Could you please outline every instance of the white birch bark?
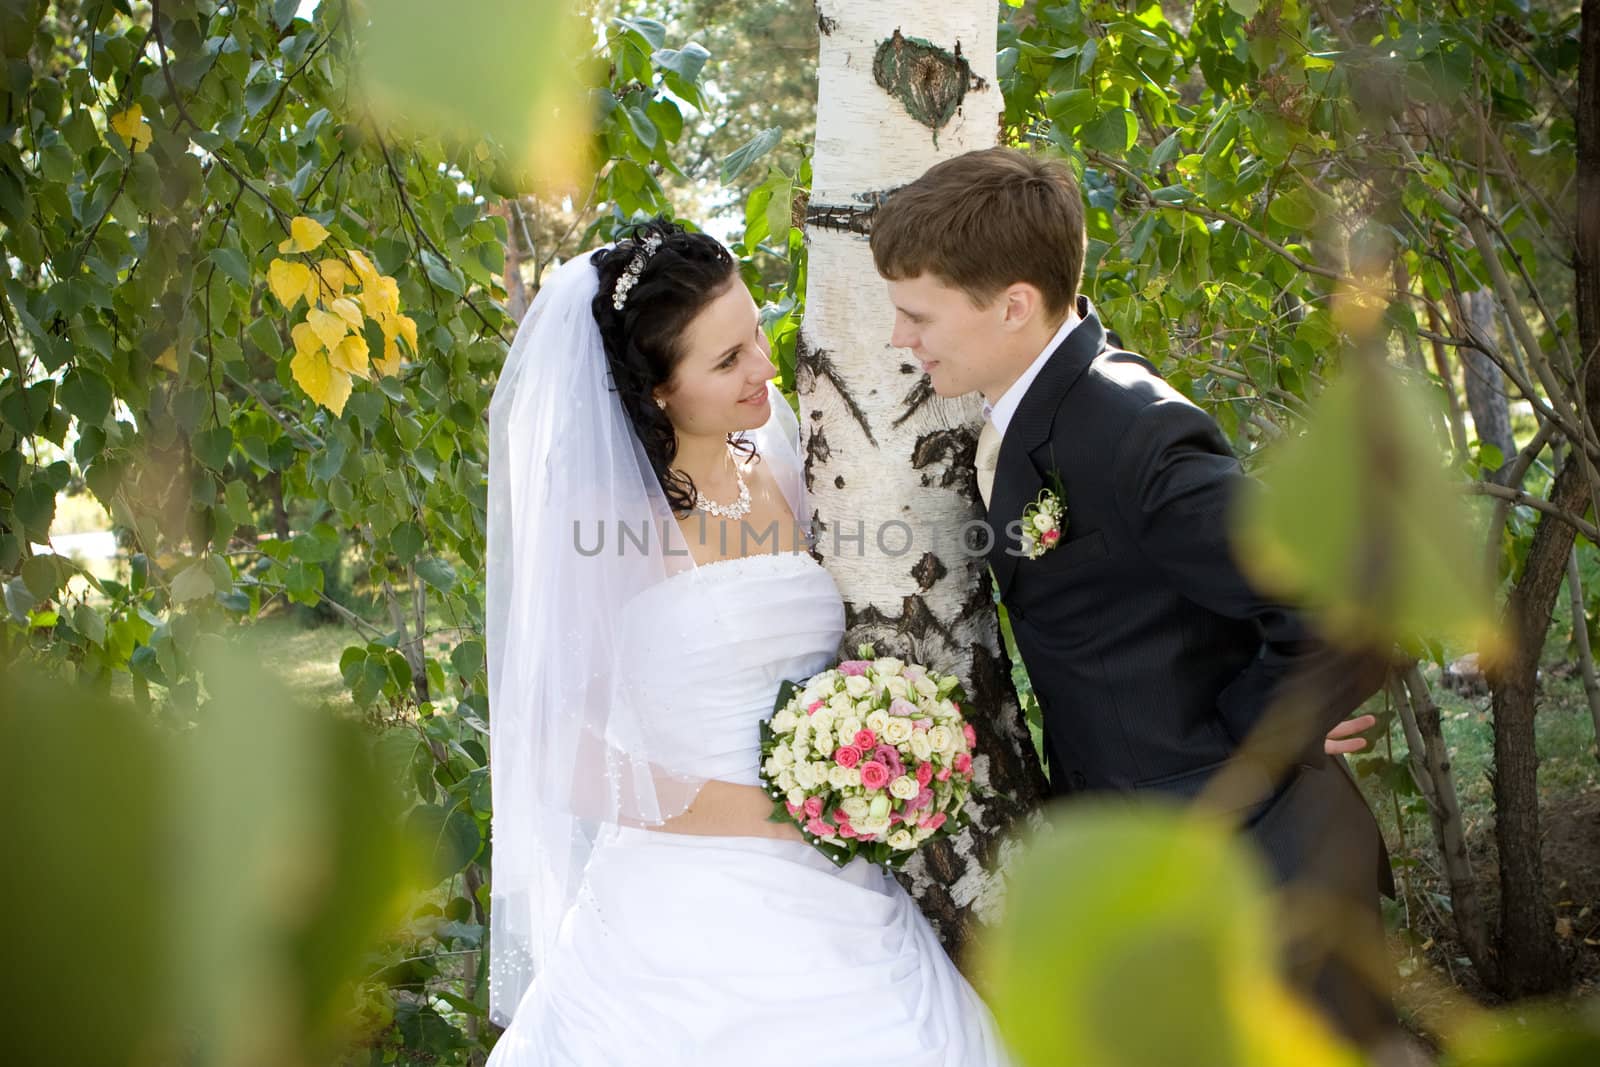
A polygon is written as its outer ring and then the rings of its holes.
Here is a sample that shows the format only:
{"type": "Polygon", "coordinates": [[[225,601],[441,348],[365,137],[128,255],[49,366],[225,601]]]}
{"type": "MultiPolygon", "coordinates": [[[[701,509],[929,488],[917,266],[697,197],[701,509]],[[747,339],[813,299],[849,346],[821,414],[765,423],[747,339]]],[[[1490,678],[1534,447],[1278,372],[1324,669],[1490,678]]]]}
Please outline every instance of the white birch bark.
{"type": "Polygon", "coordinates": [[[976,397],[947,401],[935,397],[910,354],[890,347],[893,311],[867,245],[871,211],[881,198],[946,157],[997,143],[1002,102],[995,80],[997,12],[992,0],[943,3],[821,1],[818,118],[807,226],[809,277],[797,364],[797,383],[820,551],[848,606],[846,648],[870,640],[877,649],[960,674],[970,695],[967,711],[979,733],[978,778],[1001,792],[977,804],[975,825],[954,844],[913,861],[903,878],[953,953],[966,941],[973,920],[991,920],[999,909],[1003,842],[1018,817],[1036,808],[1045,784],[1017,701],[998,631],[985,561],[960,545],[962,527],[978,518],[971,467],[980,415],[976,397]],[[913,77],[898,97],[880,85],[874,63],[884,42],[900,46],[899,59],[913,77]],[[952,85],[964,85],[958,109],[938,130],[913,117],[951,99],[952,85]]]}

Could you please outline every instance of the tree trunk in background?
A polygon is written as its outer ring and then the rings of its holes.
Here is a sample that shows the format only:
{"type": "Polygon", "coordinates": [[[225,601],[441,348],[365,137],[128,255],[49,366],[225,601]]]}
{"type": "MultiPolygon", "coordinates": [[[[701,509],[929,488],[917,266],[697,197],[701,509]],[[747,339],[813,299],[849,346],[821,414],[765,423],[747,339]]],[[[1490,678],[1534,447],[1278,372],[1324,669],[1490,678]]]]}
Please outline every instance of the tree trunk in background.
{"type": "Polygon", "coordinates": [[[974,922],[994,918],[1002,895],[1003,839],[1043,799],[1045,783],[1011,680],[984,560],[961,547],[962,526],[978,517],[971,467],[979,416],[977,399],[938,399],[910,356],[889,346],[894,316],[866,239],[875,204],[942,158],[995,144],[1002,102],[995,83],[996,10],[992,0],[926,5],[905,0],[868,5],[820,1],[819,101],[812,188],[806,218],[809,252],[807,308],[799,342],[796,379],[819,550],[846,600],[848,648],[871,641],[879,653],[900,655],[961,676],[968,692],[967,712],[979,736],[978,781],[999,791],[974,805],[975,823],[962,837],[915,858],[901,877],[954,955],[966,943],[974,922]]]}
{"type": "MultiPolygon", "coordinates": [[[[1508,661],[1492,672],[1495,755],[1494,789],[1502,903],[1500,942],[1502,980],[1500,992],[1512,997],[1558,990],[1567,980],[1554,933],[1552,909],[1545,894],[1540,842],[1534,726],[1537,666],[1556,597],[1563,582],[1575,535],[1568,526],[1541,515],[1524,567],[1507,605],[1508,634],[1516,644],[1508,661]]],[[[1600,287],[1600,0],[1584,0],[1581,16],[1577,122],[1575,289],[1580,359],[1590,417],[1600,416],[1600,287]]],[[[1574,447],[1560,470],[1549,497],[1557,508],[1581,515],[1589,508],[1590,499],[1582,452],[1574,447]]]]}
{"type": "MultiPolygon", "coordinates": [[[[1464,383],[1468,407],[1480,442],[1493,445],[1500,450],[1503,461],[1497,470],[1485,474],[1497,482],[1507,463],[1515,459],[1517,449],[1512,433],[1508,399],[1503,372],[1487,355],[1473,348],[1461,348],[1464,383]]],[[[1496,335],[1496,304],[1492,291],[1485,289],[1466,295],[1462,310],[1487,337],[1496,335]]]]}

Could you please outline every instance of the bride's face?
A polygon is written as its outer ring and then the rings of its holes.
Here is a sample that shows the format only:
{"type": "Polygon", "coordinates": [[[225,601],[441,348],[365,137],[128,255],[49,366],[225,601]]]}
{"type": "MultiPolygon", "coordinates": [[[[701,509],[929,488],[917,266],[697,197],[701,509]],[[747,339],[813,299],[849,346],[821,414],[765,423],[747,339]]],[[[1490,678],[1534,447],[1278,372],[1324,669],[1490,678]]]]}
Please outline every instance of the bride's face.
{"type": "Polygon", "coordinates": [[[656,391],[657,399],[665,401],[667,413],[680,435],[718,436],[763,426],[771,414],[767,384],[777,373],[770,357],[770,347],[760,327],[758,310],[747,289],[735,275],[730,284],[692,319],[679,339],[681,357],[667,383],[656,391]]]}

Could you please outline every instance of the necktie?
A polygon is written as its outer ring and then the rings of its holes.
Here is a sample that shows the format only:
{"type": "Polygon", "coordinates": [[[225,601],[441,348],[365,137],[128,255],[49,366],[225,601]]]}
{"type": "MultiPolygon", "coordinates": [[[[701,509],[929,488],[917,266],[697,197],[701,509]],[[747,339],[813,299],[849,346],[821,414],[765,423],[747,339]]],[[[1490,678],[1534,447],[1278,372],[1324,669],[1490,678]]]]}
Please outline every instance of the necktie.
{"type": "Polygon", "coordinates": [[[978,490],[986,508],[989,504],[1001,442],[1001,435],[997,430],[992,421],[986,420],[978,438],[975,456],[975,465],[978,490]]]}

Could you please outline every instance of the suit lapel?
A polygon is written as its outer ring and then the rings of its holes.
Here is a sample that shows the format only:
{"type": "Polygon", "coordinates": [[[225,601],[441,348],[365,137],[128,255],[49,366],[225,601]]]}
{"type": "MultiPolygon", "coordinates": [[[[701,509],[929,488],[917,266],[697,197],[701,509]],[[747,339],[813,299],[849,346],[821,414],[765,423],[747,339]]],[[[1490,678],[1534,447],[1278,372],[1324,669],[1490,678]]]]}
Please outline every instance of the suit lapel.
{"type": "Polygon", "coordinates": [[[1062,340],[1023,397],[1007,427],[998,454],[988,519],[995,538],[988,557],[1003,597],[1008,591],[1021,557],[1014,554],[1016,539],[1008,534],[1007,526],[1019,519],[1025,507],[1034,500],[1045,483],[1029,457],[1048,437],[1062,399],[1106,346],[1106,334],[1086,296],[1078,296],[1078,312],[1083,321],[1062,340]]]}

